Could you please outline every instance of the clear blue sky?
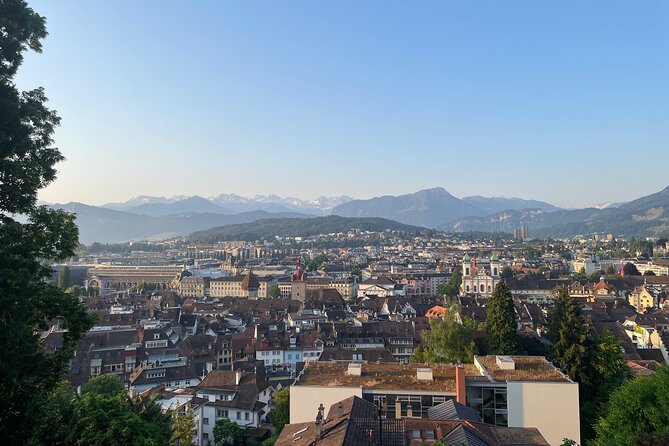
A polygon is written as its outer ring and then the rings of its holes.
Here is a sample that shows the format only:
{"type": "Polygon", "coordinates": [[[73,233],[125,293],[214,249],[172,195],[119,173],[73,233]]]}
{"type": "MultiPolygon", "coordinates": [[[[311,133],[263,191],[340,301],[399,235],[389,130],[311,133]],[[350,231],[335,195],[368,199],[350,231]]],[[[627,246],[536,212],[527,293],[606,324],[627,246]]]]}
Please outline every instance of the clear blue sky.
{"type": "Polygon", "coordinates": [[[669,1],[439,1],[435,2],[285,1],[39,1],[29,3],[46,18],[49,32],[42,55],[29,55],[16,81],[22,89],[44,85],[51,104],[63,118],[55,140],[67,158],[59,167],[60,177],[40,195],[49,202],[79,201],[96,204],[123,200],[139,194],[159,195],[235,193],[245,195],[273,193],[304,198],[344,194],[362,198],[442,186],[455,195],[499,195],[541,199],[563,206],[581,206],[599,202],[627,200],[663,189],[669,184],[669,1]]]}

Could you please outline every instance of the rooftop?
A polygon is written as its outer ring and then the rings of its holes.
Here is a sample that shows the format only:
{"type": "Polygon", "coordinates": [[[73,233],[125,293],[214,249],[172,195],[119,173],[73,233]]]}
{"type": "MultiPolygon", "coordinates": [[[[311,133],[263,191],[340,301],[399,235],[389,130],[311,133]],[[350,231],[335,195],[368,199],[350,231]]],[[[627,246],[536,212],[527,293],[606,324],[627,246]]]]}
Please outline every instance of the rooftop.
{"type": "MultiPolygon", "coordinates": [[[[432,365],[385,363],[361,363],[361,372],[359,376],[348,374],[348,367],[351,362],[341,362],[319,361],[308,364],[296,385],[309,386],[325,386],[356,387],[361,386],[368,389],[401,389],[426,390],[448,392],[455,392],[455,365],[448,365],[444,364],[432,365]],[[433,380],[417,380],[417,369],[426,367],[432,368],[433,380]]],[[[465,365],[467,374],[479,374],[476,368],[472,365],[465,365]]]]}
{"type": "Polygon", "coordinates": [[[572,381],[542,356],[503,356],[499,357],[491,355],[489,356],[475,356],[475,362],[481,374],[488,376],[495,381],[531,381],[554,382],[570,382],[572,381]],[[501,358],[500,362],[497,358],[501,358]]]}

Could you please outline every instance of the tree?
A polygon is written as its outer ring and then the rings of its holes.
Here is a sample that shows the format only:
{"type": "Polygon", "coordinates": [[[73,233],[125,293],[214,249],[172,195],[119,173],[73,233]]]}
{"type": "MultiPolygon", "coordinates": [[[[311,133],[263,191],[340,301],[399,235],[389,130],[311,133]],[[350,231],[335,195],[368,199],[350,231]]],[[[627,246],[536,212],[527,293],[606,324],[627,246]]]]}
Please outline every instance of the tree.
{"type": "Polygon", "coordinates": [[[227,419],[223,418],[217,420],[213,429],[214,441],[214,446],[239,446],[244,444],[244,430],[235,423],[227,419]]]}
{"type": "Polygon", "coordinates": [[[487,317],[485,326],[486,332],[486,345],[488,354],[503,355],[517,354],[519,350],[519,346],[517,334],[517,317],[511,292],[504,282],[499,282],[496,286],[488,302],[487,311],[487,317]]]}
{"type": "Polygon", "coordinates": [[[462,279],[462,269],[459,267],[453,269],[449,282],[438,285],[437,290],[439,294],[444,295],[451,297],[457,296],[459,292],[462,279]]]}
{"type": "Polygon", "coordinates": [[[0,436],[6,444],[21,444],[31,437],[37,420],[41,420],[48,393],[57,386],[81,335],[93,325],[82,303],[48,281],[53,271],[46,264],[73,256],[77,243],[78,233],[72,214],[36,205],[38,190],[52,182],[56,176],[55,164],[63,159],[58,149],[52,146],[52,135],[59,122],[57,114],[45,106],[47,99],[42,89],[20,92],[12,81],[27,50],[41,52],[41,40],[46,36],[45,19],[34,11],[22,0],[0,0],[0,123],[0,362],[2,370],[0,374],[0,436]],[[39,337],[51,321],[57,321],[66,330],[61,349],[48,357],[42,350],[39,337]],[[13,214],[27,215],[27,221],[12,219],[13,214]]]}
{"type": "Polygon", "coordinates": [[[629,369],[621,352],[621,342],[609,332],[605,331],[602,335],[594,340],[593,345],[588,351],[587,373],[589,384],[580,386],[581,420],[581,441],[589,440],[594,437],[594,427],[604,406],[608,402],[611,395],[625,380],[629,374],[629,369]]]}
{"type": "Polygon", "coordinates": [[[289,423],[290,415],[290,387],[286,387],[274,392],[271,399],[274,401],[274,406],[269,415],[270,420],[274,428],[276,435],[280,433],[285,425],[289,423]]]}
{"type": "Polygon", "coordinates": [[[629,262],[623,266],[623,275],[626,276],[637,276],[641,275],[637,268],[633,263],[629,262]]]}
{"type": "Polygon", "coordinates": [[[73,427],[74,415],[74,403],[76,398],[76,394],[68,382],[62,381],[52,392],[44,396],[43,408],[40,419],[36,420],[32,436],[27,442],[30,446],[45,445],[68,445],[72,443],[71,432],[73,427]]]}
{"type": "Polygon", "coordinates": [[[187,406],[184,414],[177,410],[174,411],[172,415],[172,435],[170,441],[170,446],[184,446],[192,444],[193,438],[196,434],[196,424],[191,409],[187,406]]]}
{"type": "Polygon", "coordinates": [[[442,319],[431,318],[430,323],[431,331],[423,333],[424,344],[422,358],[416,356],[416,359],[423,359],[423,362],[436,363],[468,363],[472,362],[476,349],[474,342],[474,334],[476,330],[476,324],[471,318],[463,317],[461,323],[457,315],[458,307],[451,307],[442,319]]]}
{"type": "Polygon", "coordinates": [[[83,387],[81,397],[75,402],[75,418],[73,432],[73,444],[92,446],[111,446],[133,444],[148,446],[169,444],[171,438],[170,415],[162,413],[160,407],[153,400],[147,399],[133,400],[129,398],[120,380],[115,375],[102,375],[93,378],[83,387]]]}
{"type": "Polygon", "coordinates": [[[513,277],[513,272],[512,268],[508,266],[504,266],[501,270],[500,275],[501,278],[506,279],[513,277]]]}
{"type": "Polygon", "coordinates": [[[71,285],[71,279],[70,268],[66,265],[64,265],[58,274],[58,282],[57,284],[60,289],[65,290],[71,285]]]}
{"type": "Polygon", "coordinates": [[[589,276],[589,280],[597,283],[604,274],[602,271],[595,271],[589,276]]]}
{"type": "Polygon", "coordinates": [[[669,432],[669,368],[663,366],[657,369],[656,373],[648,377],[637,377],[626,382],[612,393],[609,403],[605,407],[602,416],[595,427],[596,434],[595,445],[632,445],[641,443],[653,445],[655,439],[659,445],[659,441],[664,433],[669,432]]]}
{"type": "Polygon", "coordinates": [[[276,298],[280,297],[281,293],[279,286],[275,284],[276,285],[272,285],[268,291],[269,298],[270,297],[272,298],[276,298]]]}
{"type": "Polygon", "coordinates": [[[559,289],[553,303],[553,307],[549,310],[546,323],[547,327],[547,337],[551,344],[549,351],[551,359],[555,365],[568,374],[570,378],[582,383],[588,383],[586,347],[586,343],[589,331],[578,305],[569,295],[568,289],[564,286],[559,289]]]}

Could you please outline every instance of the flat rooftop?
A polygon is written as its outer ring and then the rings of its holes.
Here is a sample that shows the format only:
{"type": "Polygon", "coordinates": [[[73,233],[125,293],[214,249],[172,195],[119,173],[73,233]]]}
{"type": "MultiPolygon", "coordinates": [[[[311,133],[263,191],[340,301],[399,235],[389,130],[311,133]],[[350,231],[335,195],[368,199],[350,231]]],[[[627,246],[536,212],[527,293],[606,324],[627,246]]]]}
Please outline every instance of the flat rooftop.
{"type": "Polygon", "coordinates": [[[491,355],[487,356],[475,356],[475,363],[480,374],[488,376],[495,381],[520,381],[553,382],[572,382],[570,379],[542,356],[498,356],[491,355]]]}
{"type": "MultiPolygon", "coordinates": [[[[446,392],[455,392],[455,365],[438,364],[440,365],[384,363],[361,363],[361,372],[359,376],[348,374],[348,367],[351,362],[319,361],[308,364],[299,380],[295,385],[304,386],[351,387],[362,387],[366,389],[401,390],[426,390],[446,392]],[[425,368],[432,368],[432,380],[417,380],[417,370],[425,368]]],[[[480,374],[474,365],[468,363],[465,367],[466,375],[476,375],[480,374]]]]}

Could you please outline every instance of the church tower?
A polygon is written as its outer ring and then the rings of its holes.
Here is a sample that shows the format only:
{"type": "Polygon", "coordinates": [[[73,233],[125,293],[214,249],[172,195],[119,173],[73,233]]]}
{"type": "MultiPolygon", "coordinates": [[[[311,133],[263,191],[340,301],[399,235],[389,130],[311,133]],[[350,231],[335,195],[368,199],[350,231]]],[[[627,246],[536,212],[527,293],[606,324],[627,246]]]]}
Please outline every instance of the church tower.
{"type": "Polygon", "coordinates": [[[469,277],[472,275],[471,264],[471,257],[466,253],[462,260],[462,276],[465,277],[469,277]]]}
{"type": "Polygon", "coordinates": [[[305,302],[307,293],[306,274],[300,262],[299,259],[295,270],[291,276],[291,300],[297,300],[301,302],[305,302]]]}
{"type": "Polygon", "coordinates": [[[493,252],[490,258],[490,273],[493,278],[496,278],[500,276],[501,272],[499,257],[497,253],[493,252]]]}

